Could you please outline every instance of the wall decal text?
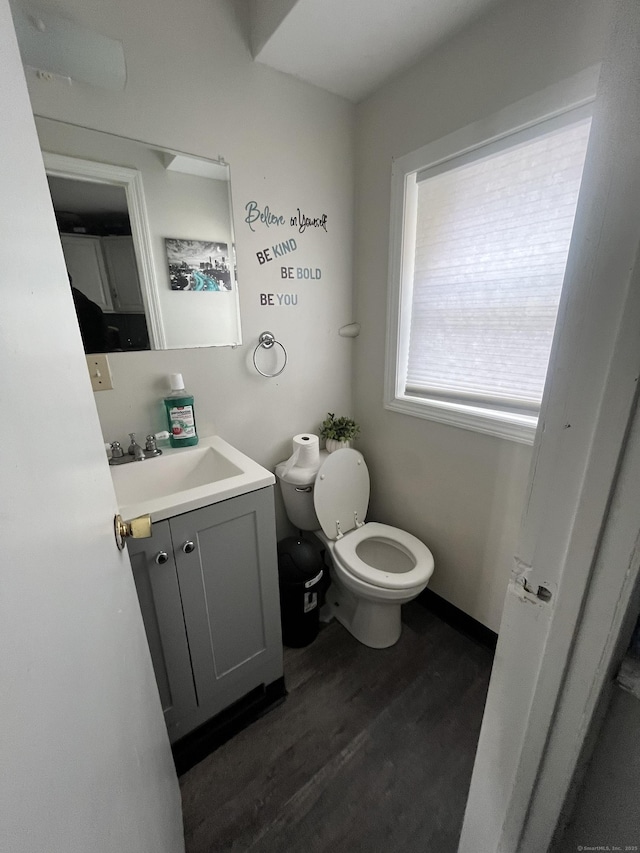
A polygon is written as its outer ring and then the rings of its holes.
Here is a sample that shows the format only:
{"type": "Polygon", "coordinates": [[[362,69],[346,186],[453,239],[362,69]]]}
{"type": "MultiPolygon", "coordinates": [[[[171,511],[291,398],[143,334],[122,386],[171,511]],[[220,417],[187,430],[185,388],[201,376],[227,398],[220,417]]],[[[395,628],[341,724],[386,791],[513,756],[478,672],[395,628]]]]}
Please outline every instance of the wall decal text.
{"type": "Polygon", "coordinates": [[[256,253],[259,264],[262,265],[273,260],[296,250],[297,248],[297,244],[294,238],[290,238],[289,240],[281,242],[256,253]]]}
{"type": "Polygon", "coordinates": [[[304,215],[298,207],[297,214],[290,218],[290,225],[293,227],[298,227],[300,233],[303,234],[307,227],[318,228],[322,228],[327,233],[327,214],[325,213],[318,217],[312,218],[304,215]]]}
{"type": "Polygon", "coordinates": [[[279,306],[283,305],[290,306],[295,306],[298,302],[298,295],[290,293],[260,293],[260,304],[264,306],[279,306]]]}
{"type": "Polygon", "coordinates": [[[322,276],[321,270],[319,268],[293,267],[281,267],[281,278],[286,279],[296,279],[319,280],[322,276]]]}
{"type": "Polygon", "coordinates": [[[285,217],[272,213],[269,207],[265,206],[263,210],[259,208],[256,201],[250,201],[245,206],[246,214],[245,221],[253,232],[255,232],[254,223],[259,222],[267,227],[285,225],[285,217]]]}
{"type": "MultiPolygon", "coordinates": [[[[256,201],[252,200],[245,205],[245,221],[253,233],[257,230],[253,225],[260,224],[268,228],[281,226],[287,224],[284,215],[273,213],[268,204],[261,209],[256,201]]],[[[309,228],[320,228],[327,232],[328,215],[324,213],[312,217],[303,212],[300,208],[296,208],[296,213],[289,217],[289,227],[297,228],[301,235],[309,228]]]]}

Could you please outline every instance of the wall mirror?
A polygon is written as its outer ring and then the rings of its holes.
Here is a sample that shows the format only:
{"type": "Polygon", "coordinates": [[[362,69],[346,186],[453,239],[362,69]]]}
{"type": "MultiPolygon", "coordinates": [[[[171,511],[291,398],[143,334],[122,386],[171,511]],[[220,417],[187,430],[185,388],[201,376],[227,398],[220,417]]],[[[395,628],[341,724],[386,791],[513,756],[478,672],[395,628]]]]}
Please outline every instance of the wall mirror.
{"type": "Polygon", "coordinates": [[[37,116],[36,124],[83,340],[87,353],[239,345],[241,337],[229,166],[223,160],[211,160],[37,116]]]}

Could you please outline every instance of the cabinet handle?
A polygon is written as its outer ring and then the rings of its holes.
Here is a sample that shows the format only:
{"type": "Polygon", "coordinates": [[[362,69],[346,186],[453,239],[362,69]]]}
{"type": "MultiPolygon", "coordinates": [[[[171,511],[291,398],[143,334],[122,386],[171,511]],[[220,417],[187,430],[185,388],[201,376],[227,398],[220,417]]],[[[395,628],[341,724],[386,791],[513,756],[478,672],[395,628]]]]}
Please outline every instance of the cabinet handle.
{"type": "Polygon", "coordinates": [[[183,544],[182,548],[183,552],[188,554],[193,552],[195,549],[195,545],[192,541],[188,540],[183,544]]]}
{"type": "Polygon", "coordinates": [[[169,557],[166,551],[159,551],[155,558],[155,562],[160,565],[164,564],[168,561],[169,557]]]}

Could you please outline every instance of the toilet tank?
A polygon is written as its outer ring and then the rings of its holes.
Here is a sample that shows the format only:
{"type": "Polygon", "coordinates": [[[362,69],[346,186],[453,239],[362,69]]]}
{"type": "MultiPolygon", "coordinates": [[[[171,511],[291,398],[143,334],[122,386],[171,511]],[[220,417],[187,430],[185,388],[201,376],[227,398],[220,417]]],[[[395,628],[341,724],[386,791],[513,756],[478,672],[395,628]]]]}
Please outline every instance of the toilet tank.
{"type": "Polygon", "coordinates": [[[317,469],[293,468],[286,473],[286,463],[280,463],[276,468],[276,475],[279,481],[287,515],[292,524],[300,530],[315,531],[321,527],[314,508],[313,491],[317,469]]]}

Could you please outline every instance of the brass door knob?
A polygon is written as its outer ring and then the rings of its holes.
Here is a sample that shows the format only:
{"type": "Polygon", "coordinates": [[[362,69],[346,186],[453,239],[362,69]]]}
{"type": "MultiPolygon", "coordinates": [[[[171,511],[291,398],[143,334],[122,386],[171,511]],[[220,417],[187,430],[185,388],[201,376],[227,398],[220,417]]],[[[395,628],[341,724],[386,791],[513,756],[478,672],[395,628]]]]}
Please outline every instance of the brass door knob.
{"type": "Polygon", "coordinates": [[[152,534],[152,522],[149,514],[126,521],[125,522],[119,514],[114,517],[114,532],[117,546],[119,550],[123,550],[125,545],[124,538],[150,538],[152,534]]]}

